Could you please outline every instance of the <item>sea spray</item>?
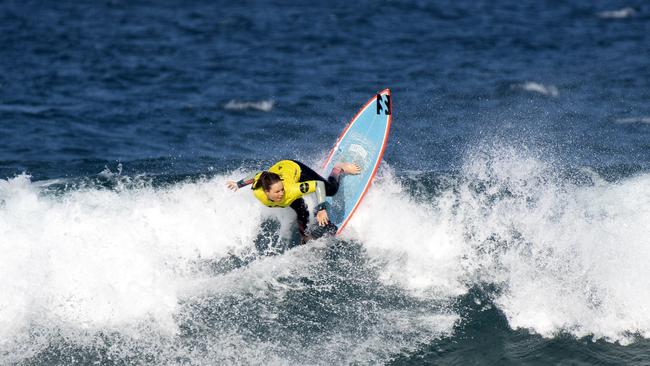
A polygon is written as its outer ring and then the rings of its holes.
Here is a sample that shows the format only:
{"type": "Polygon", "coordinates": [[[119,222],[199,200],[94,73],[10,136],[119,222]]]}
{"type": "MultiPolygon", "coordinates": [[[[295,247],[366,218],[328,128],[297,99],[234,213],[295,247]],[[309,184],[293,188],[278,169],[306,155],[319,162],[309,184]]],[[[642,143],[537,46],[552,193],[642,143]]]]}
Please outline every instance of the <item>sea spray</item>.
{"type": "Polygon", "coordinates": [[[416,197],[411,197],[397,180],[393,171],[388,165],[384,163],[379,177],[350,225],[350,232],[343,235],[363,242],[370,256],[385,263],[382,275],[387,284],[396,284],[412,290],[414,294],[437,294],[444,298],[448,298],[465,293],[467,289],[462,268],[461,258],[463,248],[460,234],[452,224],[453,218],[444,198],[437,207],[427,202],[419,202],[416,197]]]}
{"type": "Polygon", "coordinates": [[[511,148],[501,148],[470,155],[463,172],[466,182],[460,188],[458,217],[462,220],[471,261],[477,265],[474,270],[482,272],[475,277],[499,286],[501,291],[495,295],[495,303],[506,316],[512,328],[526,328],[548,337],[564,332],[580,337],[589,336],[627,343],[637,334],[647,337],[650,327],[647,305],[650,301],[650,272],[645,264],[650,257],[650,230],[647,223],[650,219],[650,176],[644,175],[631,177],[615,182],[606,182],[593,171],[588,175],[594,178],[578,185],[563,178],[556,168],[533,154],[511,148]]]}

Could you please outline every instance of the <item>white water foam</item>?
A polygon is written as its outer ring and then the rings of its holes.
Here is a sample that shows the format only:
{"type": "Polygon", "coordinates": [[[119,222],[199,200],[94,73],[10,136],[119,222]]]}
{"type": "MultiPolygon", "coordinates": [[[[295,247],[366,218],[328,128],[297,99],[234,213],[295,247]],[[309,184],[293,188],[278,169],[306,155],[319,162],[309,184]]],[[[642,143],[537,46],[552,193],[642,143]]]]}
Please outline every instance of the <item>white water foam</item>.
{"type": "MultiPolygon", "coordinates": [[[[314,364],[337,363],[380,363],[401,352],[452,334],[460,318],[448,305],[476,284],[496,284],[500,290],[493,299],[513,328],[524,328],[551,338],[561,332],[627,343],[637,335],[650,338],[650,272],[645,264],[649,261],[650,175],[641,175],[610,184],[589,171],[593,184],[577,186],[558,178],[549,163],[511,148],[469,154],[458,185],[429,202],[410,195],[385,163],[344,237],[360,242],[381,283],[440,305],[436,311],[418,308],[384,309],[368,299],[358,303],[358,317],[370,319],[364,336],[342,328],[321,332],[317,342],[293,347],[292,337],[302,337],[278,325],[278,310],[286,306],[289,294],[331,291],[327,284],[308,285],[299,278],[318,278],[328,266],[326,239],[276,256],[261,258],[244,267],[219,275],[201,272],[196,261],[217,259],[249,251],[265,216],[278,216],[285,234],[295,218],[289,210],[265,209],[247,192],[230,192],[224,187],[226,180],[240,178],[245,172],[156,189],[149,187],[116,190],[82,189],[57,196],[39,193],[40,184],[22,176],[0,182],[0,348],[3,362],[21,362],[48,347],[53,337],[63,337],[73,344],[96,343],[98,334],[116,333],[127,343],[116,355],[144,352],[142,346],[159,355],[156,362],[166,364],[184,358],[196,363],[217,362],[291,364],[306,360],[314,364]],[[227,298],[236,306],[211,324],[192,312],[194,302],[208,309],[227,298]],[[277,339],[255,339],[242,327],[251,321],[278,327],[277,339]],[[181,337],[183,323],[208,328],[193,344],[181,337]],[[229,315],[242,322],[235,326],[227,322],[229,315]]],[[[329,304],[329,309],[338,313],[351,304],[329,304]]]]}
{"type": "Polygon", "coordinates": [[[198,258],[221,256],[249,245],[257,231],[263,210],[248,196],[231,194],[224,187],[225,177],[199,183],[179,184],[171,188],[159,190],[151,188],[118,191],[89,189],[70,192],[60,197],[41,195],[28,176],[22,175],[8,180],[0,180],[0,280],[0,348],[10,349],[26,339],[33,328],[56,329],[61,332],[83,330],[94,332],[104,331],[135,332],[143,322],[150,323],[162,334],[174,335],[178,330],[174,317],[178,305],[177,279],[190,274],[192,261],[198,258]]]}
{"type": "MultiPolygon", "coordinates": [[[[204,342],[216,346],[214,352],[197,356],[193,360],[200,364],[212,364],[219,360],[237,358],[237,363],[285,365],[306,364],[322,365],[358,363],[365,364],[376,364],[384,362],[397,354],[407,351],[415,351],[419,345],[451,334],[459,316],[446,311],[428,312],[416,308],[399,310],[383,309],[372,301],[330,304],[324,309],[339,314],[358,312],[358,318],[354,323],[326,329],[318,333],[316,338],[282,329],[277,336],[265,340],[241,338],[246,332],[209,334],[204,342]],[[350,304],[357,308],[350,310],[350,304]]],[[[303,278],[317,279],[323,275],[323,267],[327,265],[327,240],[319,240],[285,253],[281,256],[261,258],[247,266],[221,276],[202,279],[191,286],[192,296],[225,298],[230,296],[245,299],[248,293],[264,304],[256,309],[256,316],[278,328],[298,326],[295,320],[285,324],[275,324],[283,312],[276,306],[297,300],[289,293],[314,291],[321,292],[334,292],[332,283],[306,284],[298,279],[303,278]]],[[[317,308],[319,304],[311,304],[317,308]]]]}
{"type": "Polygon", "coordinates": [[[565,331],[578,337],[591,335],[595,338],[624,343],[630,342],[635,334],[650,337],[650,268],[646,265],[650,257],[650,181],[650,175],[643,175],[608,184],[591,171],[593,185],[581,186],[565,183],[556,177],[550,165],[512,149],[505,149],[487,157],[477,154],[470,159],[464,170],[470,181],[483,183],[485,189],[479,195],[471,188],[461,192],[459,217],[463,219],[473,256],[468,258],[482,274],[476,276],[503,285],[503,292],[497,296],[496,303],[505,314],[513,328],[525,328],[549,337],[565,331]]]}
{"type": "Polygon", "coordinates": [[[351,222],[346,236],[361,241],[371,257],[383,264],[382,279],[389,284],[396,284],[417,294],[447,298],[463,294],[473,285],[496,284],[500,290],[494,294],[494,302],[506,316],[512,328],[525,328],[549,338],[562,333],[627,344],[637,336],[650,337],[650,239],[650,175],[644,174],[612,183],[605,181],[596,173],[587,169],[582,173],[590,178],[591,184],[576,185],[559,177],[553,166],[533,154],[510,148],[499,148],[470,154],[462,172],[462,184],[439,196],[435,202],[420,202],[409,196],[391,175],[390,169],[385,169],[351,222]]]}
{"type": "Polygon", "coordinates": [[[382,277],[387,284],[397,284],[412,291],[416,295],[438,295],[443,298],[454,297],[467,291],[461,259],[463,254],[462,235],[453,224],[448,199],[441,199],[437,207],[425,202],[418,202],[409,196],[398,182],[390,168],[384,164],[377,180],[352,220],[344,236],[361,241],[375,260],[384,262],[384,272],[382,277]]]}
{"type": "Polygon", "coordinates": [[[273,100],[253,101],[245,101],[231,100],[224,105],[224,109],[229,110],[239,111],[246,110],[252,110],[266,112],[270,112],[273,108],[275,103],[273,100]]]}
{"type": "Polygon", "coordinates": [[[553,85],[547,85],[535,82],[530,81],[520,84],[515,84],[510,87],[513,89],[518,89],[530,92],[536,93],[547,96],[555,97],[559,96],[559,91],[557,87],[553,85]]]}
{"type": "MultiPolygon", "coordinates": [[[[319,342],[297,348],[291,341],[292,333],[280,333],[277,340],[252,340],[245,327],[258,323],[274,323],[289,291],[329,291],[327,285],[305,287],[298,279],[321,276],[327,265],[324,255],[328,241],[322,240],[278,256],[262,257],[246,266],[220,275],[204,272],[197,263],[227,258],[232,254],[249,253],[265,217],[277,217],[281,224],[280,235],[288,234],[295,217],[292,211],[264,208],[247,191],[229,192],[224,182],[247,174],[237,171],[232,175],[160,188],[149,187],[107,189],[85,188],[56,195],[41,193],[44,185],[24,175],[0,182],[0,268],[0,362],[19,362],[36,356],[54,343],[63,341],[78,347],[102,347],[104,337],[110,335],[112,345],[107,351],[111,357],[125,361],[142,354],[152,356],[155,363],[172,364],[182,357],[197,363],[234,362],[252,364],[294,364],[306,359],[315,364],[326,364],[333,359],[341,363],[360,362],[381,363],[393,355],[451,333],[458,316],[446,310],[428,313],[420,309],[384,311],[381,307],[358,304],[359,318],[375,319],[365,325],[368,334],[360,339],[357,330],[332,329],[321,334],[319,342]],[[214,323],[201,320],[203,315],[190,311],[195,308],[211,309],[211,302],[229,301],[237,299],[232,310],[214,323]],[[183,324],[214,328],[190,341],[183,337],[183,324]],[[254,318],[247,318],[252,306],[254,318]]],[[[434,279],[433,284],[427,288],[447,281],[434,279]]],[[[343,305],[332,304],[333,312],[343,305]]],[[[389,178],[387,187],[395,183],[389,178]]],[[[419,289],[427,286],[414,284],[419,289]]]]}
{"type": "Polygon", "coordinates": [[[631,117],[619,118],[615,119],[615,123],[620,124],[634,124],[638,123],[643,124],[650,124],[650,117],[646,117],[642,116],[643,117],[631,117]]]}
{"type": "Polygon", "coordinates": [[[632,17],[636,14],[636,10],[634,8],[630,7],[626,7],[621,9],[615,10],[604,11],[597,13],[598,17],[605,19],[622,19],[632,17]]]}

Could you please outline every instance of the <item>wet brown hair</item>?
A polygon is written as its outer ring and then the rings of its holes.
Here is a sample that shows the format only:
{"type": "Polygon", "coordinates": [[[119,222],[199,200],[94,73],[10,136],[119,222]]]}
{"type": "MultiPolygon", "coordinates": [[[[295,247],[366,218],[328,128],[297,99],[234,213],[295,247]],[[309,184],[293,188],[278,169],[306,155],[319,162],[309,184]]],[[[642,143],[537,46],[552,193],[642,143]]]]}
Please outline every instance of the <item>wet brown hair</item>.
{"type": "Polygon", "coordinates": [[[272,185],[282,180],[278,174],[266,171],[261,173],[252,189],[257,189],[261,187],[266,191],[269,191],[272,185]]]}

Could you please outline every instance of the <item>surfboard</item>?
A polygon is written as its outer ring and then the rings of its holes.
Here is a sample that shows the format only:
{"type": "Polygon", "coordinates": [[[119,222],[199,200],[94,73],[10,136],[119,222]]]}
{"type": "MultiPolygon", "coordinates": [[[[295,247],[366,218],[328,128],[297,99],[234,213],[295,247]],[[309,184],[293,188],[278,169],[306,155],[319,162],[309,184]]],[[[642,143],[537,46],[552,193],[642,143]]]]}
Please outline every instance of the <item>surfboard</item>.
{"type": "Polygon", "coordinates": [[[331,223],[335,224],[338,228],[336,236],[342,232],[358,208],[367,192],[375,176],[385,150],[390,129],[392,110],[390,90],[386,89],[378,93],[367,102],[363,106],[345,128],[329,153],[323,167],[328,176],[337,162],[354,162],[361,167],[360,175],[345,175],[341,177],[339,189],[336,195],[327,198],[331,206],[327,213],[331,223]]]}

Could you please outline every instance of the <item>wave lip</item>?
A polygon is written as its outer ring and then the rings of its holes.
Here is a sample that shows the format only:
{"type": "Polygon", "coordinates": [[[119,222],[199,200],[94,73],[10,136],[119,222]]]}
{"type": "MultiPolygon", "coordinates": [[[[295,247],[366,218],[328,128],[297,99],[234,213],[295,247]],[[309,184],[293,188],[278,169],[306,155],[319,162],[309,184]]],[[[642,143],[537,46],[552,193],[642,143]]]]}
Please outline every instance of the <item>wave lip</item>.
{"type": "Polygon", "coordinates": [[[517,89],[540,94],[547,96],[555,97],[559,96],[559,91],[557,87],[553,85],[545,85],[540,83],[528,81],[524,83],[511,85],[511,89],[517,89]]]}
{"type": "Polygon", "coordinates": [[[266,112],[270,112],[273,108],[275,103],[273,100],[251,101],[241,101],[233,99],[224,105],[224,109],[228,110],[237,111],[252,110],[266,112]]]}
{"type": "Polygon", "coordinates": [[[636,10],[634,8],[630,7],[626,7],[621,9],[615,10],[604,11],[600,12],[597,14],[599,18],[606,19],[622,19],[631,17],[635,15],[636,14],[636,10]]]}

